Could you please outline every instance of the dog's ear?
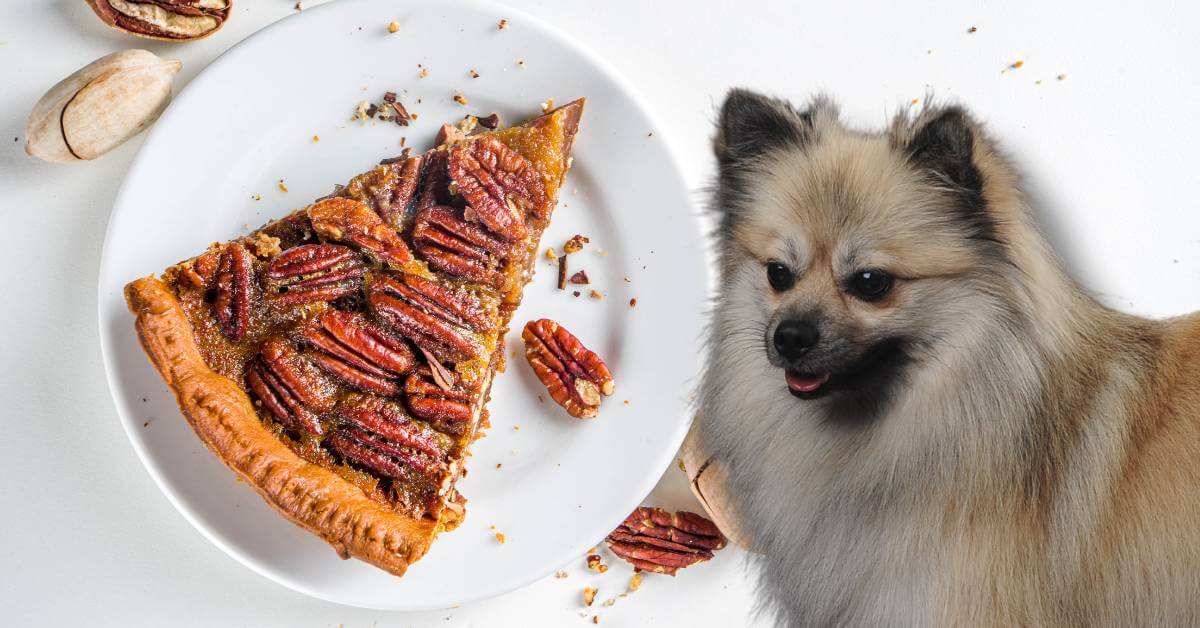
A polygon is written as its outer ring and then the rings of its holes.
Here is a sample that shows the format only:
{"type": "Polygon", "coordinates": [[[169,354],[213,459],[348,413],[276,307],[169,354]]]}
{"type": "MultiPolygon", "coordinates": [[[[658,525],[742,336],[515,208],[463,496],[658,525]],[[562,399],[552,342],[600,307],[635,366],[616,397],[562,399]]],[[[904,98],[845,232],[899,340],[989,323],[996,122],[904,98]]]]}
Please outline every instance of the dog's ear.
{"type": "Polygon", "coordinates": [[[740,88],[733,88],[727,95],[721,109],[713,146],[721,170],[746,163],[774,148],[789,145],[802,147],[813,140],[814,119],[819,105],[828,103],[821,99],[808,109],[799,113],[785,101],[740,88]]]}
{"type": "Polygon", "coordinates": [[[983,178],[975,162],[976,125],[961,107],[949,107],[934,112],[925,120],[918,120],[918,126],[907,146],[908,159],[918,168],[929,172],[942,182],[950,185],[974,205],[982,201],[983,178]]]}

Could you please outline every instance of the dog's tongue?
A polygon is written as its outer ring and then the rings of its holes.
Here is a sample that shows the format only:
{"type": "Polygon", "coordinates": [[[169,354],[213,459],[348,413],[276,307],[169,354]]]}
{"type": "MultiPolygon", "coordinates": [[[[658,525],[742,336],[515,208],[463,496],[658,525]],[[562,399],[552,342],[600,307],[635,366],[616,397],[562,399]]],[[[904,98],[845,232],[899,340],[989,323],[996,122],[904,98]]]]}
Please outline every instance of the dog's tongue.
{"type": "Polygon", "coordinates": [[[818,389],[827,382],[829,378],[829,374],[814,375],[802,374],[788,370],[785,374],[787,384],[791,390],[802,392],[812,392],[818,389]]]}

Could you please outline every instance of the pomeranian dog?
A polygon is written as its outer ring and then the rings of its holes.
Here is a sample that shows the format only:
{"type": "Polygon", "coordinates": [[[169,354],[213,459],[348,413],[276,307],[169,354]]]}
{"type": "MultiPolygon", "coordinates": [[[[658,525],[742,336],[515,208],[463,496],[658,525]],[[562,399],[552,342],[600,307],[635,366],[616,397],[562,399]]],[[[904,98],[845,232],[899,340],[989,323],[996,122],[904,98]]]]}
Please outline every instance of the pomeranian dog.
{"type": "Polygon", "coordinates": [[[1200,626],[1200,315],[1149,321],[1106,308],[1067,276],[1031,216],[1013,166],[969,113],[958,106],[928,106],[917,115],[902,114],[883,132],[865,132],[845,127],[831,101],[820,96],[803,108],[744,90],[732,90],[722,106],[716,137],[719,277],[693,438],[723,471],[729,511],[760,569],[762,601],[782,625],[919,626],[1200,626]]]}

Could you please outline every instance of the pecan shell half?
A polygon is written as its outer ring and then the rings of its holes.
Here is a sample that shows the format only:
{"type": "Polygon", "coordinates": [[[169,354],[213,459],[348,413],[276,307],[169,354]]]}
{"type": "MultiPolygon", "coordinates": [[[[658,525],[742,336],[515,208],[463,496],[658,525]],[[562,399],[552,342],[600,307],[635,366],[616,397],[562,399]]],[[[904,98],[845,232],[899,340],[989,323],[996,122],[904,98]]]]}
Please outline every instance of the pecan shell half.
{"type": "Polygon", "coordinates": [[[313,365],[308,362],[298,351],[282,338],[272,338],[263,343],[258,358],[251,362],[246,375],[247,385],[263,406],[282,424],[287,428],[319,435],[323,432],[319,416],[333,409],[336,402],[332,386],[313,365]]]}
{"type": "Polygon", "coordinates": [[[480,226],[466,221],[457,210],[452,207],[437,205],[424,210],[417,216],[412,232],[413,246],[431,267],[461,277],[498,288],[503,283],[503,276],[498,269],[503,260],[509,256],[510,245],[480,226]]]}
{"type": "Polygon", "coordinates": [[[314,229],[323,239],[350,244],[382,263],[398,268],[414,259],[410,250],[396,230],[387,224],[365,203],[350,198],[333,197],[318,201],[306,210],[314,229]]]}
{"type": "Polygon", "coordinates": [[[344,246],[329,244],[310,244],[291,248],[274,257],[268,265],[265,274],[272,300],[286,304],[295,304],[335,300],[355,293],[362,287],[362,278],[366,271],[366,266],[354,250],[344,246]]]}
{"type": "Polygon", "coordinates": [[[310,348],[308,355],[315,363],[331,375],[354,388],[387,396],[395,395],[399,390],[399,378],[410,370],[414,364],[414,355],[405,342],[371,321],[361,314],[329,308],[302,326],[300,336],[310,348]]]}
{"type": "Polygon", "coordinates": [[[482,350],[477,338],[478,333],[493,327],[492,319],[479,297],[465,290],[409,273],[372,275],[368,284],[368,302],[378,318],[393,329],[413,341],[417,346],[427,350],[439,359],[455,363],[473,358],[482,350]]]}
{"type": "Polygon", "coordinates": [[[428,367],[424,366],[413,371],[407,378],[405,384],[405,398],[409,411],[416,416],[431,422],[446,424],[464,423],[472,418],[472,399],[470,393],[464,390],[455,383],[448,388],[444,388],[436,383],[428,367]]]}
{"type": "Polygon", "coordinates": [[[612,395],[615,388],[613,377],[603,360],[596,354],[584,347],[576,337],[563,327],[551,319],[540,319],[526,324],[522,336],[525,345],[527,360],[554,400],[575,418],[591,418],[597,415],[601,401],[601,395],[612,395]]]}
{"type": "Polygon", "coordinates": [[[252,308],[258,300],[253,256],[241,243],[234,242],[227,245],[219,256],[215,276],[215,285],[212,290],[210,303],[213,314],[217,320],[222,333],[231,341],[238,342],[245,338],[250,324],[252,308]]]}
{"type": "Polygon", "coordinates": [[[214,33],[221,28],[229,17],[232,6],[232,0],[86,0],[100,19],[113,28],[144,38],[175,41],[200,39],[214,33]]]}
{"type": "Polygon", "coordinates": [[[673,514],[658,508],[639,507],[615,530],[606,537],[606,543],[612,552],[633,565],[639,570],[674,575],[678,569],[711,559],[714,551],[724,548],[728,540],[712,522],[700,515],[685,511],[680,511],[673,514]]]}
{"type": "Polygon", "coordinates": [[[457,143],[449,148],[448,173],[458,193],[468,202],[473,213],[489,230],[510,241],[522,239],[528,234],[525,222],[527,210],[542,211],[546,204],[547,197],[543,179],[529,160],[494,137],[484,136],[472,141],[457,143]]]}

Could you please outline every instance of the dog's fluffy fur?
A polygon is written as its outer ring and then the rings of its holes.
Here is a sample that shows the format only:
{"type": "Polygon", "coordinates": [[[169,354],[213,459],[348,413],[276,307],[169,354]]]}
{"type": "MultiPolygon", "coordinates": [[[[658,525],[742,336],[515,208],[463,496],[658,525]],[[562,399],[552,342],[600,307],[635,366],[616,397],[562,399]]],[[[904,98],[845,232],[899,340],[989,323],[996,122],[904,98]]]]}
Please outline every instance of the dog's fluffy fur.
{"type": "Polygon", "coordinates": [[[733,90],[722,107],[715,144],[719,168],[714,204],[718,213],[719,289],[712,317],[706,370],[698,397],[697,442],[725,468],[735,518],[760,567],[764,603],[784,625],[1069,625],[1073,626],[1200,625],[1200,316],[1148,321],[1105,308],[1067,277],[1031,217],[1013,168],[971,116],[958,106],[932,106],[915,116],[902,114],[882,133],[848,129],[829,100],[819,97],[803,109],[743,90],[733,90]],[[798,361],[780,356],[771,339],[781,319],[815,320],[821,334],[817,347],[798,361]],[[880,300],[866,302],[847,292],[843,279],[861,269],[885,270],[896,277],[893,289],[880,300]],[[795,397],[784,380],[787,370],[833,373],[830,392],[812,400],[795,397]],[[768,284],[767,262],[781,262],[795,273],[795,286],[777,291],[768,284]]]}

